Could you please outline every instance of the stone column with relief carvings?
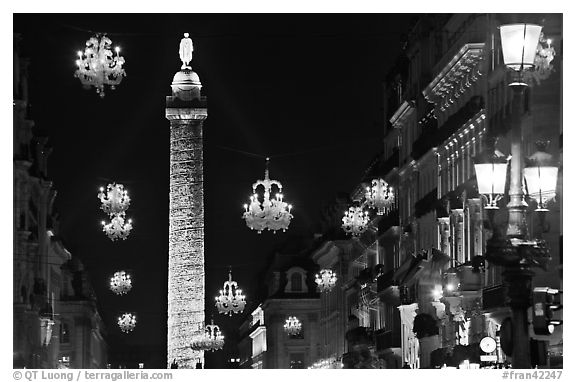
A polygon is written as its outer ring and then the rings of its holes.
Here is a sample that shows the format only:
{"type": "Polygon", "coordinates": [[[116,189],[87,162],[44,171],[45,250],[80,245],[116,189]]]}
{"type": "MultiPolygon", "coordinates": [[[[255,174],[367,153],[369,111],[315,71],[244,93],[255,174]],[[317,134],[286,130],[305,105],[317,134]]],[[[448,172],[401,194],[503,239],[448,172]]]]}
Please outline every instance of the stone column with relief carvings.
{"type": "Polygon", "coordinates": [[[203,192],[203,124],[207,116],[206,98],[200,95],[201,85],[198,75],[190,69],[183,69],[175,74],[172,84],[172,95],[166,98],[166,117],[170,122],[170,184],[169,207],[169,255],[168,278],[168,349],[167,360],[168,368],[175,361],[179,368],[195,368],[197,362],[205,363],[203,351],[195,351],[190,348],[191,341],[194,336],[203,333],[204,327],[205,276],[204,269],[204,215],[203,192]]]}

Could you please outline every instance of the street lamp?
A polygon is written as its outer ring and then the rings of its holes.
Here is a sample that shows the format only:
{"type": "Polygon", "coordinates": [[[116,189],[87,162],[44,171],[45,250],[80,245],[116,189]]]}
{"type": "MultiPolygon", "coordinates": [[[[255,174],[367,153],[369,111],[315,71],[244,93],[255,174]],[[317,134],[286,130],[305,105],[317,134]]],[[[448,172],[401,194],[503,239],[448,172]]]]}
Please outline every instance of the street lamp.
{"type": "MultiPolygon", "coordinates": [[[[541,26],[530,24],[510,24],[500,26],[504,64],[515,73],[510,85],[513,91],[510,137],[511,146],[508,215],[508,223],[505,237],[495,230],[486,247],[486,259],[490,262],[504,267],[503,276],[508,288],[508,299],[512,314],[513,368],[531,368],[530,351],[530,341],[527,316],[527,310],[531,306],[532,278],[534,274],[531,268],[535,266],[545,268],[550,258],[548,246],[542,239],[530,240],[527,236],[526,214],[527,204],[524,199],[523,180],[526,179],[529,196],[538,198],[540,211],[554,195],[557,171],[551,168],[551,156],[539,150],[530,159],[530,166],[524,168],[522,133],[523,93],[527,85],[523,78],[524,71],[533,68],[541,26]]],[[[504,194],[507,168],[502,157],[494,153],[475,158],[475,167],[479,192],[488,199],[488,209],[497,209],[496,203],[499,195],[504,194]]]]}

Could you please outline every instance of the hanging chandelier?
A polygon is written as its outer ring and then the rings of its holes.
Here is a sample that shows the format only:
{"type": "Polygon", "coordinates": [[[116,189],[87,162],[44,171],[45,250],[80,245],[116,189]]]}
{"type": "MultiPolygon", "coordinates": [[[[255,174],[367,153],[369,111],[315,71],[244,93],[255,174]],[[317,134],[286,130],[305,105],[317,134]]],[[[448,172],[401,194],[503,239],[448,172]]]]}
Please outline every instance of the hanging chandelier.
{"type": "Polygon", "coordinates": [[[284,329],[287,334],[291,336],[297,336],[301,331],[302,326],[301,322],[297,318],[293,316],[289,316],[286,320],[284,325],[284,329]]]}
{"type": "Polygon", "coordinates": [[[392,189],[389,184],[382,179],[372,179],[372,187],[367,187],[366,190],[365,197],[369,208],[377,209],[377,215],[382,215],[392,209],[394,202],[394,194],[392,189]]]}
{"type": "Polygon", "coordinates": [[[131,276],[124,271],[118,271],[120,272],[115,272],[113,277],[111,277],[110,282],[110,288],[115,294],[120,295],[127,294],[131,290],[132,286],[131,276]]]}
{"type": "Polygon", "coordinates": [[[320,274],[316,274],[315,278],[315,282],[317,283],[319,291],[322,292],[327,292],[333,289],[336,283],[337,279],[336,274],[332,270],[328,269],[321,269],[320,274]]]}
{"type": "Polygon", "coordinates": [[[120,47],[115,47],[116,56],[112,53],[111,48],[112,41],[105,35],[96,35],[87,40],[84,52],[78,51],[78,59],[75,61],[78,68],[75,73],[75,77],[79,78],[82,84],[86,89],[93,85],[96,89],[96,92],[103,98],[105,95],[104,88],[107,84],[113,91],[126,74],[122,66],[125,62],[124,58],[119,55],[120,47]]]}
{"type": "Polygon", "coordinates": [[[118,325],[122,331],[122,332],[127,333],[128,333],[134,330],[136,323],[136,316],[130,313],[124,313],[122,316],[118,317],[118,325]]]}
{"type": "Polygon", "coordinates": [[[352,206],[346,211],[344,216],[342,219],[343,222],[342,227],[345,232],[355,237],[359,236],[366,230],[369,219],[367,211],[363,211],[361,207],[356,207],[352,206]]]}
{"type": "Polygon", "coordinates": [[[122,184],[111,183],[113,184],[108,184],[106,190],[102,187],[100,187],[98,197],[102,203],[101,208],[103,211],[111,216],[116,214],[120,214],[125,212],[128,208],[130,204],[130,198],[127,192],[122,184]]]}
{"type": "Polygon", "coordinates": [[[113,241],[120,239],[125,240],[128,236],[132,228],[132,219],[125,221],[124,214],[120,214],[113,216],[111,222],[107,224],[102,220],[103,230],[109,238],[113,241]]]}
{"type": "Polygon", "coordinates": [[[219,312],[219,313],[232,315],[232,313],[242,313],[246,304],[245,297],[242,293],[242,290],[238,288],[237,282],[233,281],[232,278],[231,272],[230,270],[228,281],[224,282],[223,290],[220,290],[220,296],[215,298],[216,302],[216,306],[219,312]]]}
{"type": "Polygon", "coordinates": [[[196,351],[214,351],[222,349],[224,344],[224,338],[219,327],[212,320],[210,325],[206,325],[205,329],[203,334],[199,335],[193,337],[191,344],[191,348],[196,351]]]}
{"type": "Polygon", "coordinates": [[[253,184],[253,194],[250,198],[250,204],[244,204],[245,211],[243,216],[249,229],[256,230],[260,233],[265,229],[271,230],[275,232],[281,229],[285,232],[289,225],[293,215],[290,213],[292,206],[283,201],[282,187],[281,183],[275,180],[270,180],[268,166],[269,158],[266,158],[265,180],[259,180],[253,184]],[[258,200],[259,195],[255,192],[258,186],[262,186],[264,190],[262,203],[258,200]],[[276,186],[279,192],[275,194],[275,198],[270,199],[270,195],[272,190],[272,186],[276,186]]]}

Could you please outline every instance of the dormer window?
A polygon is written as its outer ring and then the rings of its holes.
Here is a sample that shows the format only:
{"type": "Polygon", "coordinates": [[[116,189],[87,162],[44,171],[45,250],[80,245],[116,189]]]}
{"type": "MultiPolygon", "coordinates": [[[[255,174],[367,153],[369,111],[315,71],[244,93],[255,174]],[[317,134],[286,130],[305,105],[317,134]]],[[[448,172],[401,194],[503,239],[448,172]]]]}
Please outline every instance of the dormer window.
{"type": "Polygon", "coordinates": [[[287,279],[287,283],[285,288],[285,292],[290,293],[308,293],[308,288],[306,284],[306,274],[307,272],[303,269],[299,267],[294,267],[289,269],[286,273],[287,279]]]}
{"type": "Polygon", "coordinates": [[[292,292],[301,292],[302,290],[302,275],[299,273],[293,273],[291,277],[291,288],[292,292]]]}

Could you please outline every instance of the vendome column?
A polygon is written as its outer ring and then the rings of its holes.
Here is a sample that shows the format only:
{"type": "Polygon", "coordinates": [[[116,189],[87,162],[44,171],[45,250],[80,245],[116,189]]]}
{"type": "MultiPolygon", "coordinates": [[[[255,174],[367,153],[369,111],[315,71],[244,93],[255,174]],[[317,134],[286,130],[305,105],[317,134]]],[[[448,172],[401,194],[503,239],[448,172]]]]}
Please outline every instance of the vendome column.
{"type": "Polygon", "coordinates": [[[169,232],[168,301],[168,314],[167,357],[168,367],[175,363],[181,368],[195,368],[198,362],[204,363],[204,355],[202,351],[193,351],[190,346],[192,337],[203,332],[204,326],[205,275],[204,270],[204,211],[203,188],[203,124],[207,116],[206,97],[200,96],[201,84],[199,77],[187,64],[183,58],[181,45],[181,57],[186,67],[175,74],[172,84],[172,95],[166,97],[166,117],[170,122],[170,177],[169,232]]]}

